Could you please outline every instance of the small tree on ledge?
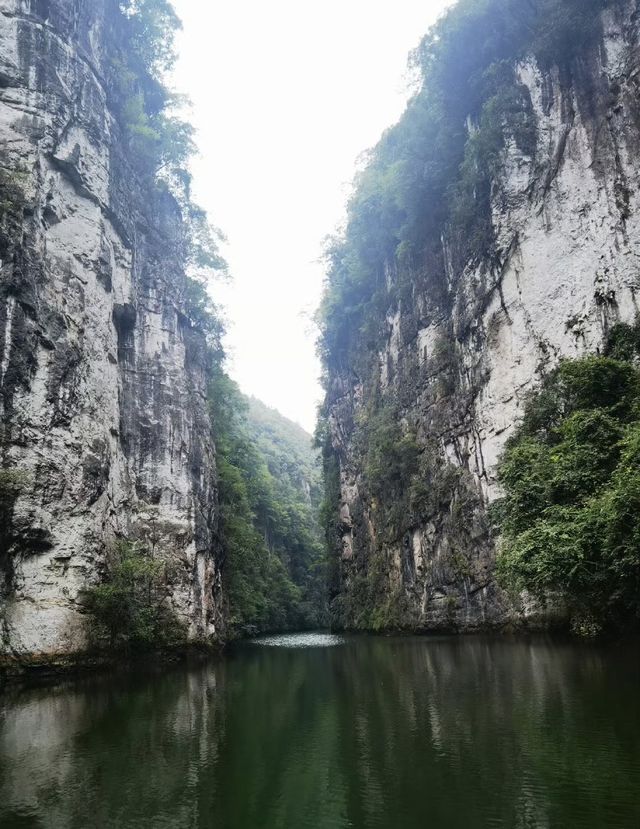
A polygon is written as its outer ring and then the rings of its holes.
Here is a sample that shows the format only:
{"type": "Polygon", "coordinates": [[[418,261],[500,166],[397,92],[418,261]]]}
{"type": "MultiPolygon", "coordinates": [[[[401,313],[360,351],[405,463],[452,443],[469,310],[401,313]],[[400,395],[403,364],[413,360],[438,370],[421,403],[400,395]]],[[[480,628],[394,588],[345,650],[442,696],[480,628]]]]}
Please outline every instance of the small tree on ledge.
{"type": "Polygon", "coordinates": [[[167,605],[167,575],[165,562],[154,557],[153,553],[137,542],[122,539],[116,543],[107,556],[105,580],[87,591],[86,605],[93,618],[93,635],[97,644],[106,644],[113,649],[146,649],[176,645],[185,640],[185,630],[167,605]]]}

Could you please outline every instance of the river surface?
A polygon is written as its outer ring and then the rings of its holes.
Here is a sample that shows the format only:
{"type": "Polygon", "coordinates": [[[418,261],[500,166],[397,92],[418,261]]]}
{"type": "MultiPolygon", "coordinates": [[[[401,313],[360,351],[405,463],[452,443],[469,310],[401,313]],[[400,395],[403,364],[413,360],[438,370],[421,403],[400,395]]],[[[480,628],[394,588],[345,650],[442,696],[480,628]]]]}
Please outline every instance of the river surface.
{"type": "Polygon", "coordinates": [[[604,648],[566,643],[489,638],[377,638],[303,634],[268,638],[244,644],[218,660],[195,668],[182,667],[144,675],[100,676],[51,687],[5,693],[0,699],[0,826],[91,829],[141,827],[236,829],[369,829],[482,829],[489,826],[510,829],[638,829],[640,825],[640,679],[637,649],[628,645],[604,648]]]}

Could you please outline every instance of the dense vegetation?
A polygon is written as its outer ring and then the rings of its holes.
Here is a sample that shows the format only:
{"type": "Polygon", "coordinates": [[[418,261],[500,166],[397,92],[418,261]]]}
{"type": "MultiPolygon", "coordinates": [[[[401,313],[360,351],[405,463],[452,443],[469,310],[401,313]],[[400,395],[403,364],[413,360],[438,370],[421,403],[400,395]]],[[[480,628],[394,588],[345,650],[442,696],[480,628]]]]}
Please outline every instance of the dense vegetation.
{"type": "Polygon", "coordinates": [[[533,53],[543,64],[558,63],[567,74],[575,54],[595,42],[601,30],[599,11],[614,0],[459,0],[427,34],[411,57],[420,77],[420,86],[398,123],[386,131],[355,180],[344,231],[330,241],[326,249],[327,281],[319,317],[321,331],[320,350],[327,373],[350,365],[366,376],[376,349],[384,315],[404,297],[410,297],[419,280],[427,280],[431,295],[446,307],[448,288],[442,241],[446,234],[452,268],[458,271],[469,262],[482,261],[490,266],[496,255],[489,205],[491,183],[507,141],[514,141],[525,155],[535,156],[537,137],[536,123],[526,89],[518,84],[514,70],[515,61],[533,53]]]}
{"type": "MultiPolygon", "coordinates": [[[[333,624],[340,628],[379,630],[404,627],[408,621],[404,599],[404,592],[399,585],[390,586],[388,575],[388,563],[383,544],[397,542],[413,522],[414,514],[411,492],[421,479],[422,456],[415,436],[410,429],[403,429],[399,421],[398,412],[374,399],[355,425],[353,436],[357,454],[363,460],[361,485],[368,492],[371,516],[380,532],[381,546],[368,552],[366,562],[358,560],[348,591],[341,590],[337,568],[332,571],[331,593],[334,597],[331,608],[333,624]]],[[[328,539],[330,546],[334,548],[337,535],[335,505],[326,500],[325,518],[334,537],[328,539]]],[[[327,498],[334,497],[337,501],[338,469],[334,466],[333,489],[327,487],[327,498]]],[[[325,462],[329,465],[336,462],[330,457],[325,462]]]]}
{"type": "Polygon", "coordinates": [[[110,73],[108,79],[110,106],[122,131],[128,159],[135,174],[149,193],[158,197],[169,192],[181,212],[182,242],[180,253],[187,272],[183,286],[177,286],[184,311],[190,320],[213,338],[221,335],[221,327],[206,291],[207,277],[211,272],[226,272],[226,264],[218,252],[218,243],[222,237],[220,231],[209,223],[205,211],[192,201],[189,162],[195,151],[192,126],[181,117],[180,110],[186,100],[171,91],[165,81],[175,62],[175,36],[181,25],[169,0],[120,0],[112,25],[110,73]]]}
{"type": "MultiPolygon", "coordinates": [[[[217,351],[212,351],[209,405],[217,452],[220,507],[220,541],[224,554],[224,578],[230,636],[241,636],[261,632],[316,627],[326,624],[326,569],[318,519],[321,496],[321,476],[311,437],[295,424],[253,398],[246,398],[224,371],[217,351]]],[[[96,643],[127,649],[170,646],[181,643],[185,634],[167,606],[167,586],[171,576],[165,559],[156,555],[153,533],[138,541],[120,540],[108,552],[103,581],[86,592],[86,605],[93,618],[93,632],[96,643]]]]}
{"type": "Polygon", "coordinates": [[[324,575],[323,552],[316,515],[320,497],[319,473],[311,446],[311,438],[301,429],[258,401],[244,398],[233,382],[219,368],[211,387],[210,402],[218,456],[221,510],[221,535],[226,557],[225,573],[231,631],[234,635],[317,626],[324,622],[324,575]]]}
{"type": "Polygon", "coordinates": [[[536,154],[536,125],[527,91],[517,83],[513,64],[532,52],[544,66],[555,62],[568,74],[575,54],[595,42],[601,30],[599,13],[610,0],[460,0],[426,35],[412,56],[421,84],[399,122],[385,133],[356,179],[344,232],[330,243],[327,250],[327,285],[320,314],[322,353],[327,371],[349,364],[366,369],[366,355],[374,352],[380,324],[387,309],[412,290],[411,280],[427,279],[434,298],[446,300],[447,284],[441,238],[446,231],[454,270],[473,260],[490,263],[496,255],[489,206],[491,182],[507,141],[514,141],[526,156],[536,154]]]}
{"type": "Polygon", "coordinates": [[[147,539],[146,545],[121,539],[108,552],[105,579],[87,591],[86,606],[92,617],[92,636],[97,645],[105,643],[111,648],[126,649],[145,649],[151,647],[176,645],[185,640],[185,632],[167,606],[166,601],[168,570],[167,562],[155,556],[153,539],[147,539]]]}
{"type": "Polygon", "coordinates": [[[322,498],[322,488],[320,460],[310,435],[299,426],[252,396],[248,399],[247,420],[248,431],[255,447],[261,455],[273,480],[276,498],[275,525],[272,531],[266,526],[266,536],[270,545],[282,551],[282,557],[294,582],[305,589],[311,605],[323,602],[324,582],[323,549],[319,541],[320,533],[318,514],[322,498]]]}
{"type": "Polygon", "coordinates": [[[528,403],[523,422],[509,442],[499,467],[499,476],[505,495],[496,505],[496,520],[502,532],[499,572],[504,585],[519,590],[526,589],[541,599],[562,597],[572,615],[574,628],[583,633],[596,633],[604,627],[618,627],[640,622],[640,367],[640,326],[617,325],[612,332],[605,355],[562,362],[528,403]]]}

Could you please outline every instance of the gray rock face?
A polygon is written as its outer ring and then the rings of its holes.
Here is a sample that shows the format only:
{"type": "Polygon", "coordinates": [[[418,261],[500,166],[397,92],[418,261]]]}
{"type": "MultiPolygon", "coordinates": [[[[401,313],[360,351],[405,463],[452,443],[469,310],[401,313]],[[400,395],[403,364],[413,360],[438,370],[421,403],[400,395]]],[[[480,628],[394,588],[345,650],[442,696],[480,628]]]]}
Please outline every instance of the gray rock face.
{"type": "Polygon", "coordinates": [[[3,500],[0,539],[0,654],[16,656],[78,652],[87,645],[87,619],[82,606],[82,590],[100,579],[108,546],[117,537],[143,538],[172,563],[167,600],[194,640],[218,636],[221,623],[220,573],[216,559],[217,494],[215,484],[215,457],[206,407],[205,342],[181,313],[179,298],[184,285],[181,214],[172,197],[142,188],[128,163],[118,126],[109,108],[104,76],[110,57],[105,33],[116,5],[109,0],[0,0],[0,179],[3,219],[0,228],[0,407],[2,464],[15,470],[16,486],[3,500]]]}
{"type": "MultiPolygon", "coordinates": [[[[367,416],[367,394],[354,369],[332,376],[328,399],[332,442],[340,461],[342,541],[341,579],[342,601],[353,599],[359,566],[374,561],[386,580],[388,594],[401,598],[404,624],[417,628],[456,627],[467,630],[514,619],[514,612],[493,581],[495,550],[488,527],[485,508],[498,494],[495,476],[497,459],[522,412],[525,396],[562,357],[574,357],[599,350],[612,323],[633,320],[639,310],[640,272],[640,95],[639,16],[635,0],[604,16],[604,37],[597,50],[585,54],[569,74],[543,70],[532,58],[515,67],[519,81],[528,90],[537,126],[537,147],[530,157],[519,150],[514,139],[506,144],[501,173],[492,186],[492,220],[499,261],[455,270],[446,237],[443,241],[446,286],[437,291],[424,273],[410,273],[411,291],[387,317],[386,333],[378,351],[379,390],[399,401],[404,425],[412,429],[424,451],[421,472],[430,501],[399,539],[384,540],[379,508],[363,490],[363,460],[354,437],[358,422],[367,416]]],[[[533,616],[536,611],[524,601],[520,613],[533,616]]],[[[399,279],[395,268],[389,268],[388,280],[399,279]]]]}

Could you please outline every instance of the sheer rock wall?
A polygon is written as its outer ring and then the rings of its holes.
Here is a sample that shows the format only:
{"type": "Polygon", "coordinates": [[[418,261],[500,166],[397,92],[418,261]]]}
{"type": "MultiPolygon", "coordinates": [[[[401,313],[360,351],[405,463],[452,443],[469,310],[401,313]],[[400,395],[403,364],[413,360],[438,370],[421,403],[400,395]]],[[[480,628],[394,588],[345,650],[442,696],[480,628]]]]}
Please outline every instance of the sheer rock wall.
{"type": "Polygon", "coordinates": [[[215,638],[221,631],[220,569],[217,563],[215,457],[206,407],[205,342],[181,313],[179,297],[185,281],[181,257],[183,230],[178,206],[168,194],[143,186],[131,167],[119,127],[110,108],[106,78],[110,61],[108,32],[117,6],[111,0],[0,0],[0,188],[6,207],[0,235],[0,409],[2,465],[17,471],[17,497],[5,498],[4,526],[0,528],[0,653],[6,656],[51,655],[82,651],[88,643],[82,591],[101,577],[108,548],[118,537],[141,538],[167,561],[167,600],[194,640],[215,638]]]}
{"type": "MultiPolygon", "coordinates": [[[[506,623],[537,612],[531,607],[514,608],[494,582],[495,548],[485,510],[498,493],[495,476],[497,459],[522,412],[525,396],[562,357],[574,357],[599,350],[612,323],[633,320],[639,310],[640,272],[640,60],[638,7],[635,0],[605,14],[602,43],[573,63],[570,71],[543,70],[533,58],[516,66],[517,79],[528,91],[537,128],[537,147],[530,157],[519,150],[514,139],[507,142],[500,175],[493,181],[491,201],[497,256],[494,262],[455,270],[450,241],[443,237],[443,275],[429,273],[429,265],[408,275],[412,289],[388,314],[378,356],[378,389],[399,402],[404,426],[409,427],[439,468],[425,484],[435,492],[435,507],[415,520],[401,538],[384,540],[380,509],[366,492],[362,457],[355,438],[358,422],[367,417],[368,393],[356,367],[332,373],[327,400],[333,448],[340,462],[341,517],[340,602],[352,601],[359,572],[371,573],[373,560],[384,572],[388,594],[401,602],[404,624],[410,627],[471,629],[506,623]],[[450,464],[458,481],[451,491],[442,480],[450,464]],[[446,495],[438,504],[438,485],[446,495]]],[[[400,279],[396,267],[389,268],[388,281],[400,279]]]]}

